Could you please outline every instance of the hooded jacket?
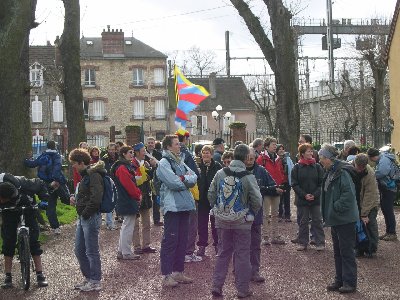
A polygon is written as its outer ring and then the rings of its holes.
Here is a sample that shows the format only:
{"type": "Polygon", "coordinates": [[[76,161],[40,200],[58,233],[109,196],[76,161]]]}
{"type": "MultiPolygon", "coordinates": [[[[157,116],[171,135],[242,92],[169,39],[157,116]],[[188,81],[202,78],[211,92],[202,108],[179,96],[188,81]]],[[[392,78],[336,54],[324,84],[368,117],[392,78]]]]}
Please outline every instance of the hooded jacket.
{"type": "Polygon", "coordinates": [[[379,208],[379,193],[377,183],[375,176],[375,173],[371,166],[367,165],[363,175],[362,175],[361,179],[360,202],[360,217],[367,217],[373,208],[379,208]]]}
{"type": "Polygon", "coordinates": [[[31,159],[27,159],[23,162],[27,167],[32,168],[38,167],[37,173],[37,177],[44,181],[48,183],[55,181],[61,184],[65,184],[66,180],[62,172],[62,164],[61,157],[57,150],[47,149],[35,160],[31,159]]]}
{"type": "Polygon", "coordinates": [[[376,166],[375,171],[375,175],[379,185],[384,187],[391,191],[396,192],[397,190],[396,184],[394,180],[391,179],[390,175],[393,167],[393,163],[392,161],[396,160],[395,155],[391,153],[387,152],[384,152],[379,155],[379,159],[376,166]]]}
{"type": "Polygon", "coordinates": [[[330,170],[326,172],[322,183],[321,204],[321,210],[323,219],[327,227],[347,224],[355,222],[359,219],[355,187],[351,176],[348,171],[346,171],[344,167],[349,164],[340,162],[339,160],[335,160],[330,170]]]}
{"type": "Polygon", "coordinates": [[[275,160],[274,158],[273,160],[268,152],[269,151],[263,151],[258,157],[256,161],[257,163],[265,168],[274,180],[278,186],[285,182],[285,176],[282,162],[280,157],[276,154],[275,160]]]}
{"type": "Polygon", "coordinates": [[[189,189],[197,183],[197,176],[189,167],[185,165],[183,161],[179,159],[169,151],[165,150],[163,152],[163,157],[159,162],[156,172],[157,176],[162,183],[160,190],[160,206],[161,210],[164,215],[168,212],[190,211],[195,210],[195,206],[194,199],[189,189]],[[173,166],[174,170],[170,167],[173,166]]]}
{"type": "MultiPolygon", "coordinates": [[[[241,184],[242,182],[243,193],[241,198],[243,206],[247,207],[252,212],[256,215],[262,206],[262,198],[258,184],[254,174],[250,174],[240,178],[241,184]]],[[[219,190],[219,185],[221,181],[227,176],[223,169],[218,171],[213,179],[208,192],[208,198],[210,202],[212,208],[215,204],[218,196],[219,190]]],[[[225,222],[215,218],[217,228],[228,229],[251,229],[252,222],[247,222],[244,218],[235,222],[225,222]]],[[[237,160],[232,160],[229,169],[234,172],[238,173],[246,170],[245,164],[241,161],[237,160]]]]}
{"type": "Polygon", "coordinates": [[[89,219],[93,215],[99,212],[103,195],[104,189],[104,185],[103,178],[106,174],[106,170],[103,161],[100,161],[93,165],[92,165],[80,172],[82,179],[79,185],[76,197],[76,207],[77,213],[85,219],[89,219]]]}

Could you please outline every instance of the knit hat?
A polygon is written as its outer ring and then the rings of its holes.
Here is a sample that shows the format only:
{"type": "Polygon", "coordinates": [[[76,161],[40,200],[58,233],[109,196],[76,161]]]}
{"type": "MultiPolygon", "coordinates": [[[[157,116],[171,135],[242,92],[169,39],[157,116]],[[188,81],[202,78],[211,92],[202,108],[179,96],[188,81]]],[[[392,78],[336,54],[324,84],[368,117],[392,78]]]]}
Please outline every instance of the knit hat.
{"type": "Polygon", "coordinates": [[[212,144],[214,146],[220,145],[225,143],[225,141],[221,138],[218,138],[214,139],[214,140],[212,144]]]}
{"type": "Polygon", "coordinates": [[[175,133],[175,135],[187,137],[187,139],[190,135],[188,131],[182,128],[178,129],[175,133]]]}
{"type": "Polygon", "coordinates": [[[140,149],[145,147],[143,143],[141,142],[138,143],[133,146],[133,150],[136,151],[140,151],[140,149]]]}
{"type": "Polygon", "coordinates": [[[370,158],[371,157],[379,156],[380,154],[379,150],[374,148],[369,148],[367,152],[367,154],[370,158]]]}

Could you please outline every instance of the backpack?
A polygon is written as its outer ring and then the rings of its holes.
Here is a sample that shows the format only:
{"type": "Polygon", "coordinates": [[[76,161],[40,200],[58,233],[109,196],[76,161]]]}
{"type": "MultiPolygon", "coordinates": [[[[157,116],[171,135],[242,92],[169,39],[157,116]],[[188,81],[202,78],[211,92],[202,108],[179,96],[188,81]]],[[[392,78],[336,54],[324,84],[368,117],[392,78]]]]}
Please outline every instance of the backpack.
{"type": "Polygon", "coordinates": [[[400,167],[395,159],[389,158],[391,163],[391,169],[389,175],[390,178],[396,182],[396,184],[399,184],[400,182],[400,167]]]}
{"type": "Polygon", "coordinates": [[[115,207],[116,203],[118,199],[118,192],[115,184],[113,180],[109,175],[105,175],[103,178],[104,189],[103,194],[100,210],[101,213],[109,213],[113,211],[115,207]]]}
{"type": "MultiPolygon", "coordinates": [[[[159,196],[160,195],[160,191],[162,183],[162,182],[157,175],[156,169],[155,172],[153,174],[152,187],[152,191],[153,189],[154,194],[159,196]]],[[[176,175],[176,169],[174,168],[172,163],[170,159],[166,158],[167,160],[170,164],[172,170],[176,175]]]]}
{"type": "Polygon", "coordinates": [[[218,188],[217,197],[215,205],[212,209],[210,214],[215,216],[216,219],[227,222],[234,222],[240,220],[245,220],[249,212],[249,209],[243,205],[242,200],[243,192],[243,188],[242,183],[240,179],[245,176],[251,174],[247,171],[235,172],[228,168],[223,168],[223,171],[227,176],[219,181],[218,188]]]}

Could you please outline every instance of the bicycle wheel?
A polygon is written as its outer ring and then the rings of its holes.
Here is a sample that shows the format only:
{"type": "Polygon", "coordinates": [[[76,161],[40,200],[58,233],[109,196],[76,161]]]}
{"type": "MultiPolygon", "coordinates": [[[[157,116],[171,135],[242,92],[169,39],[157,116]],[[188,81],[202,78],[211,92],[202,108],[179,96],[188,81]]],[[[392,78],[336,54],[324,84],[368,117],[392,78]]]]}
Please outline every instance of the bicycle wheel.
{"type": "Polygon", "coordinates": [[[30,286],[30,252],[29,239],[29,235],[27,231],[24,230],[20,232],[18,239],[18,247],[21,269],[21,275],[22,285],[24,290],[28,290],[30,286]]]}

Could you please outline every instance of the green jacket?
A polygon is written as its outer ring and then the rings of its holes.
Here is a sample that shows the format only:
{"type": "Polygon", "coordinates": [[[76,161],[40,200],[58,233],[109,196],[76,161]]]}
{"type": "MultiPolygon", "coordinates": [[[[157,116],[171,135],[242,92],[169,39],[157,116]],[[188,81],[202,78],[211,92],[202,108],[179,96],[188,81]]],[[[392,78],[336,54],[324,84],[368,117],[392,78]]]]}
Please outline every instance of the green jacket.
{"type": "Polygon", "coordinates": [[[347,224],[355,222],[359,219],[355,188],[354,184],[350,175],[346,170],[342,169],[342,165],[336,161],[331,170],[325,174],[322,186],[321,203],[321,210],[324,222],[327,227],[347,224]]]}

